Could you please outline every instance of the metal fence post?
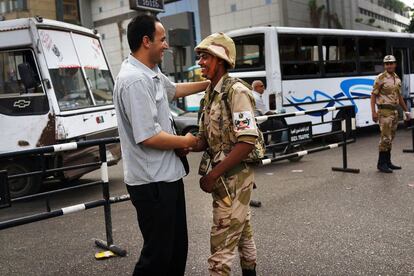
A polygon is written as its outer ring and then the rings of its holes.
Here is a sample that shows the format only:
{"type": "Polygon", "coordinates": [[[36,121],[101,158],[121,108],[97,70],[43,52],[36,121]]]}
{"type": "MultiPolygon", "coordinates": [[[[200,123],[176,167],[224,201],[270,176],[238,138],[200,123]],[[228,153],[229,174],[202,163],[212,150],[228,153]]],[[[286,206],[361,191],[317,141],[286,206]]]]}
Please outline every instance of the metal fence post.
{"type": "Polygon", "coordinates": [[[9,207],[11,206],[11,202],[9,189],[8,178],[8,172],[5,170],[1,170],[0,173],[0,208],[4,208],[9,207]]]}
{"type": "Polygon", "coordinates": [[[334,171],[339,171],[353,173],[360,173],[360,169],[358,169],[348,168],[347,155],[347,140],[348,128],[351,128],[351,132],[352,130],[352,120],[351,116],[348,116],[351,114],[347,114],[345,120],[341,121],[345,124],[341,124],[343,125],[342,134],[342,158],[343,164],[342,168],[340,167],[332,167],[333,172],[334,171]]]}
{"type": "Polygon", "coordinates": [[[123,249],[113,244],[112,226],[111,209],[110,203],[109,182],[108,171],[106,149],[106,144],[99,144],[99,151],[101,163],[101,175],[103,195],[104,201],[105,199],[104,208],[105,225],[106,233],[106,242],[99,239],[95,239],[95,244],[100,247],[106,250],[109,250],[120,256],[126,256],[127,252],[123,249]]]}
{"type": "MultiPolygon", "coordinates": [[[[412,131],[411,133],[412,137],[412,148],[410,149],[403,149],[403,152],[406,153],[414,153],[414,127],[413,125],[410,127],[412,131]]],[[[413,124],[414,120],[411,121],[413,124]]]]}

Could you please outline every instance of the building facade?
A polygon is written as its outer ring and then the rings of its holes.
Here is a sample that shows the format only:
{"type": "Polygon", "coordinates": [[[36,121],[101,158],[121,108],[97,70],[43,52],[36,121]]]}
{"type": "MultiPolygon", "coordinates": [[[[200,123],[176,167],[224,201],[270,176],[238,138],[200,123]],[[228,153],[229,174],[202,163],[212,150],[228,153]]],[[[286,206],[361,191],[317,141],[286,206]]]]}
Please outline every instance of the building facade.
{"type": "MultiPolygon", "coordinates": [[[[157,14],[166,28],[168,39],[173,47],[166,53],[162,67],[165,72],[177,75],[180,71],[185,70],[195,64],[194,47],[203,38],[214,32],[225,31],[253,26],[266,26],[313,27],[355,29],[359,30],[402,31],[410,24],[409,12],[403,6],[392,7],[386,6],[397,1],[375,0],[350,0],[346,1],[338,0],[165,0],[165,12],[157,14]],[[172,45],[177,42],[177,37],[168,37],[170,33],[187,37],[185,45],[172,45]]],[[[105,50],[114,75],[118,74],[122,61],[129,55],[129,48],[126,35],[127,26],[131,19],[141,12],[131,9],[129,0],[0,0],[0,14],[3,20],[39,15],[43,17],[82,25],[89,28],[95,28],[101,35],[105,50]]]]}
{"type": "Polygon", "coordinates": [[[2,20],[16,19],[17,18],[32,17],[38,15],[50,19],[58,20],[74,24],[81,25],[80,8],[78,0],[0,0],[0,16],[2,16],[2,20]]]}
{"type": "Polygon", "coordinates": [[[229,0],[225,1],[221,0],[209,0],[211,28],[211,32],[224,31],[253,26],[262,26],[266,25],[296,27],[311,27],[338,28],[364,30],[394,31],[399,32],[403,31],[409,24],[410,20],[410,15],[407,9],[402,6],[388,7],[385,0],[351,0],[347,1],[339,0],[229,0]]]}
{"type": "MultiPolygon", "coordinates": [[[[129,1],[123,0],[91,0],[90,5],[92,23],[93,27],[101,34],[103,43],[114,75],[118,74],[122,61],[129,55],[129,48],[126,35],[127,26],[131,19],[136,16],[139,12],[130,9],[129,1]]],[[[165,26],[167,33],[167,39],[171,29],[172,30],[176,29],[187,30],[190,37],[190,45],[183,47],[180,51],[184,52],[181,56],[183,59],[182,66],[182,70],[194,65],[194,54],[192,50],[197,42],[210,31],[209,24],[208,2],[204,0],[171,0],[165,1],[165,12],[157,15],[165,26]],[[199,13],[199,9],[204,7],[207,3],[207,12],[199,13]],[[205,26],[208,25],[208,28],[200,28],[201,25],[205,26]]],[[[162,66],[164,71],[170,74],[181,70],[179,67],[180,62],[176,62],[176,68],[174,68],[174,56],[176,49],[172,46],[170,50],[166,52],[162,66]]]]}

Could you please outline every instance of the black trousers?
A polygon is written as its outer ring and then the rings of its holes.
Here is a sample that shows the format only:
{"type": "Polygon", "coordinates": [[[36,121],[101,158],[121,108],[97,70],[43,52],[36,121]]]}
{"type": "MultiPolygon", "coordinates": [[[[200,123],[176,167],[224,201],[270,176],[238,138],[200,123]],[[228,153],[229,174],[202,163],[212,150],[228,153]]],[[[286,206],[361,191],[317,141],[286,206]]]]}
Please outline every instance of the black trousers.
{"type": "Polygon", "coordinates": [[[138,222],[144,241],[140,256],[132,275],[143,276],[184,276],[185,270],[188,247],[188,241],[184,187],[182,179],[175,182],[160,182],[152,183],[136,186],[126,186],[131,197],[131,200],[137,211],[138,222]]]}

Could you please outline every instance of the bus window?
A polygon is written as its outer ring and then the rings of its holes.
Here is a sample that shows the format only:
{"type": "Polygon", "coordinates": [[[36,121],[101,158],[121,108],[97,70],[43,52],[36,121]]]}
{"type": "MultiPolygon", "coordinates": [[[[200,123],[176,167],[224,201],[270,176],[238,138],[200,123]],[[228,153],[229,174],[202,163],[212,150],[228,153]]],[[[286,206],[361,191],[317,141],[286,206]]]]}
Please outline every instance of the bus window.
{"type": "Polygon", "coordinates": [[[319,77],[320,75],[319,57],[318,46],[318,41],[317,37],[301,37],[289,35],[284,36],[282,34],[279,38],[279,42],[280,60],[283,78],[286,79],[292,79],[314,77],[319,77]]]}
{"type": "Polygon", "coordinates": [[[5,96],[14,96],[27,93],[43,94],[43,90],[41,84],[40,78],[33,55],[32,50],[18,50],[16,51],[8,51],[0,52],[0,97],[5,96]],[[30,72],[34,80],[33,87],[26,87],[22,81],[19,69],[22,65],[26,65],[30,72]]]}
{"type": "Polygon", "coordinates": [[[414,74],[414,48],[410,49],[410,73],[413,74],[414,74]]]}
{"type": "Polygon", "coordinates": [[[386,39],[370,38],[360,38],[359,42],[360,69],[362,74],[373,73],[378,73],[382,72],[383,68],[382,61],[383,58],[386,54],[386,39]]]}
{"type": "Polygon", "coordinates": [[[264,33],[259,35],[245,36],[241,37],[237,37],[233,38],[236,48],[236,65],[233,71],[256,70],[265,70],[265,54],[264,37],[264,33]]]}
{"type": "Polygon", "coordinates": [[[356,43],[355,39],[351,38],[329,37],[324,37],[322,40],[322,52],[324,64],[324,68],[326,75],[348,75],[351,73],[357,74],[356,59],[357,55],[356,48],[356,43]]]}

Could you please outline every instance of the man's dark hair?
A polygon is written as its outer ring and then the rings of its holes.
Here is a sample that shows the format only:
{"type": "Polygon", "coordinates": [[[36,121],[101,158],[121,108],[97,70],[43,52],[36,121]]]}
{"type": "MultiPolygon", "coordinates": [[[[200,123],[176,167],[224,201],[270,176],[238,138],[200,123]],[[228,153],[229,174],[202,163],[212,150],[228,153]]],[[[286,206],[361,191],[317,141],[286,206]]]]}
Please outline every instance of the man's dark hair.
{"type": "Polygon", "coordinates": [[[158,18],[154,16],[150,15],[139,15],[132,19],[128,25],[127,30],[127,36],[128,42],[131,52],[134,52],[140,48],[144,36],[148,36],[152,42],[155,34],[155,23],[160,22],[158,18]]]}

